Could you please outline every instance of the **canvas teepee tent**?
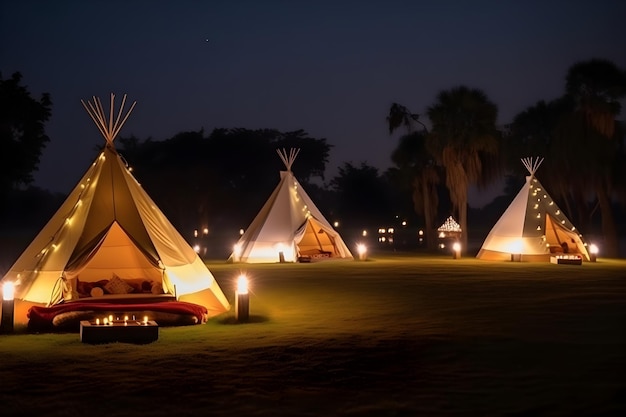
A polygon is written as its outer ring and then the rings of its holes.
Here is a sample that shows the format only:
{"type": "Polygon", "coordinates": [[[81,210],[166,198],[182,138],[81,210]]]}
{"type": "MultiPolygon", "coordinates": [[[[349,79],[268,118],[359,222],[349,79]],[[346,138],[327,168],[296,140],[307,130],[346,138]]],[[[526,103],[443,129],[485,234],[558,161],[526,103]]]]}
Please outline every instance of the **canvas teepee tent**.
{"type": "Polygon", "coordinates": [[[521,260],[530,261],[549,260],[550,255],[563,253],[565,247],[569,254],[579,254],[583,260],[589,260],[589,254],[585,243],[575,227],[556,204],[535,176],[536,172],[543,160],[524,158],[522,162],[529,172],[524,185],[515,198],[487,236],[476,258],[490,260],[511,260],[513,255],[521,255],[521,260]]]}
{"type": "Polygon", "coordinates": [[[296,179],[291,170],[292,165],[299,151],[292,149],[289,154],[284,150],[276,150],[288,170],[280,172],[280,182],[236,245],[228,261],[253,263],[270,262],[293,262],[306,259],[353,259],[352,255],[339,234],[324,217],[296,179]]]}
{"type": "Polygon", "coordinates": [[[113,141],[134,107],[135,102],[124,116],[125,95],[118,113],[114,115],[114,96],[112,93],[109,117],[107,119],[100,100],[94,97],[93,101],[81,102],[96,124],[106,141],[103,150],[62,205],[29,245],[1,280],[15,282],[15,299],[35,304],[52,305],[61,301],[68,282],[77,277],[86,282],[109,278],[114,274],[122,278],[142,278],[161,283],[164,292],[175,295],[178,300],[192,302],[207,307],[210,315],[217,315],[228,310],[230,306],[212,274],[197,254],[177,231],[134,178],[121,156],[115,150],[113,141]]]}

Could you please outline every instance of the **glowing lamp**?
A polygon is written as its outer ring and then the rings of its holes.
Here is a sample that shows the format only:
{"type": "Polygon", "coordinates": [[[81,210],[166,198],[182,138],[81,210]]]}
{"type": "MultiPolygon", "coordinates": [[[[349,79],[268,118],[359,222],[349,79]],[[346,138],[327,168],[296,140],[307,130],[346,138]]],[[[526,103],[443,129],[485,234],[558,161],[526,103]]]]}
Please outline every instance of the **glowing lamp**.
{"type": "Polygon", "coordinates": [[[359,260],[366,260],[367,256],[367,248],[365,244],[360,243],[358,244],[357,245],[357,251],[359,258],[359,260]]]}
{"type": "Polygon", "coordinates": [[[15,283],[8,281],[3,284],[2,289],[3,294],[2,307],[2,311],[0,327],[0,333],[8,333],[13,332],[14,328],[14,295],[15,283]]]}
{"type": "Polygon", "coordinates": [[[246,276],[242,274],[238,277],[237,284],[237,294],[248,294],[248,280],[246,276]]]}
{"type": "Polygon", "coordinates": [[[285,245],[283,243],[279,243],[277,244],[276,245],[276,249],[278,253],[279,262],[282,263],[286,262],[285,261],[284,250],[285,245]]]}
{"type": "Polygon", "coordinates": [[[461,256],[461,245],[459,242],[455,242],[452,246],[453,252],[453,259],[459,259],[461,256]]]}
{"type": "MultiPolygon", "coordinates": [[[[521,262],[521,259],[522,255],[521,255],[523,244],[521,240],[516,240],[510,245],[511,261],[514,262],[521,262]]],[[[538,229],[539,231],[539,227],[538,225],[538,229]]]]}
{"type": "Polygon", "coordinates": [[[235,306],[236,314],[236,320],[239,322],[247,322],[249,319],[249,299],[248,280],[246,276],[242,274],[238,277],[237,281],[235,306]]]}
{"type": "Polygon", "coordinates": [[[14,298],[15,286],[13,282],[8,281],[3,284],[3,300],[11,301],[15,299],[14,298]]]}
{"type": "Polygon", "coordinates": [[[591,244],[589,248],[590,256],[590,261],[592,262],[596,262],[597,258],[597,253],[598,255],[599,250],[598,246],[594,244],[591,244]]]}

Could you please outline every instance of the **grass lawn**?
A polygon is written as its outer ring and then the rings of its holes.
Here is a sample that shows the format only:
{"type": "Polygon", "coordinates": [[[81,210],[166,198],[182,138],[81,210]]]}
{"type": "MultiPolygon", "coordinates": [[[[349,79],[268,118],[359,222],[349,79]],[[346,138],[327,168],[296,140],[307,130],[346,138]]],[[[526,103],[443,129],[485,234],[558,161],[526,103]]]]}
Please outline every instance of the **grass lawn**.
{"type": "Polygon", "coordinates": [[[322,416],[626,416],[626,260],[601,260],[581,266],[480,261],[472,258],[453,260],[449,257],[384,254],[365,261],[336,261],[305,264],[232,265],[219,261],[207,263],[232,304],[232,312],[213,318],[205,325],[159,328],[159,341],[146,345],[122,344],[89,345],[81,343],[77,333],[31,334],[18,327],[15,334],[0,336],[0,416],[9,416],[322,416]],[[234,321],[234,285],[240,271],[247,272],[251,280],[250,323],[234,321]]]}

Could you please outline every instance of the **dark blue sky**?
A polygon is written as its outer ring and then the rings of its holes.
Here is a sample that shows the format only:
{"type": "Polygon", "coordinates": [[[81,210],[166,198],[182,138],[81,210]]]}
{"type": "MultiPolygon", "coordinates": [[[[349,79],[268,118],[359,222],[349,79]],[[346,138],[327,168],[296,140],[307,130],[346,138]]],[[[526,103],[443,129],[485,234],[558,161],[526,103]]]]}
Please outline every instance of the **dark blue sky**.
{"type": "MultiPolygon", "coordinates": [[[[304,129],[313,137],[327,139],[333,146],[327,177],[329,181],[343,162],[366,162],[383,170],[390,166],[389,155],[397,143],[398,135],[389,137],[385,120],[391,102],[398,102],[421,114],[433,103],[438,92],[462,84],[483,90],[500,109],[499,122],[508,124],[516,114],[542,99],[551,100],[563,92],[565,75],[572,63],[593,58],[605,58],[626,69],[626,2],[618,0],[570,1],[401,1],[397,0],[325,1],[206,1],[108,0],[56,1],[4,0],[0,3],[0,70],[5,79],[18,70],[34,97],[49,91],[53,101],[53,115],[46,128],[51,140],[44,152],[36,181],[41,187],[66,193],[73,187],[95,157],[94,148],[105,143],[79,101],[97,95],[107,103],[111,92],[138,102],[120,135],[160,140],[186,130],[241,127],[248,128],[304,129]]],[[[492,197],[492,192],[474,193],[470,202],[476,206],[492,197]]]]}

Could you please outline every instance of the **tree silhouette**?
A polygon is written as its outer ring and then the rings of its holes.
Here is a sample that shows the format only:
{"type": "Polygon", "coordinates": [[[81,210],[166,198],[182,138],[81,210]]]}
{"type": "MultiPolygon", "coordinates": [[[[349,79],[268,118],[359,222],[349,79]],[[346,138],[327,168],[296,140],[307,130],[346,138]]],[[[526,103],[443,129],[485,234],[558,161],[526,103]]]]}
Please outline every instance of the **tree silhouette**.
{"type": "Polygon", "coordinates": [[[391,158],[395,165],[401,170],[408,173],[412,188],[412,196],[415,212],[424,218],[425,237],[428,249],[434,249],[436,245],[436,236],[435,223],[437,215],[438,199],[436,187],[440,180],[439,171],[435,164],[435,159],[427,144],[428,129],[419,119],[419,115],[412,113],[404,106],[394,102],[390,108],[387,120],[390,135],[398,128],[402,126],[408,131],[407,135],[401,137],[398,145],[392,154],[391,158]],[[420,130],[416,131],[414,127],[415,122],[420,125],[420,130]]]}
{"type": "Polygon", "coordinates": [[[566,95],[574,101],[574,109],[562,118],[555,132],[551,155],[555,157],[559,171],[571,183],[577,205],[584,205],[589,193],[595,194],[601,214],[602,229],[604,240],[603,253],[610,257],[616,257],[619,253],[619,244],[612,202],[613,194],[616,187],[623,187],[624,179],[618,175],[619,171],[618,163],[623,161],[623,138],[616,120],[621,110],[620,100],[626,97],[626,72],[608,60],[593,59],[573,64],[568,71],[565,84],[566,95]]]}
{"type": "Polygon", "coordinates": [[[5,80],[0,73],[0,197],[5,198],[7,192],[21,185],[30,185],[33,181],[33,172],[37,170],[43,149],[49,140],[44,127],[51,114],[51,101],[48,93],[44,94],[39,100],[33,99],[26,86],[21,85],[22,75],[17,71],[10,78],[5,80]]]}
{"type": "Polygon", "coordinates": [[[499,154],[499,140],[501,136],[496,127],[498,109],[481,90],[461,86],[439,93],[435,102],[427,111],[432,127],[429,137],[432,149],[436,149],[437,160],[443,165],[446,171],[446,185],[450,192],[450,197],[458,213],[459,222],[463,231],[461,239],[463,250],[467,250],[468,236],[467,209],[468,199],[468,189],[470,184],[486,185],[500,173],[499,154]]]}

